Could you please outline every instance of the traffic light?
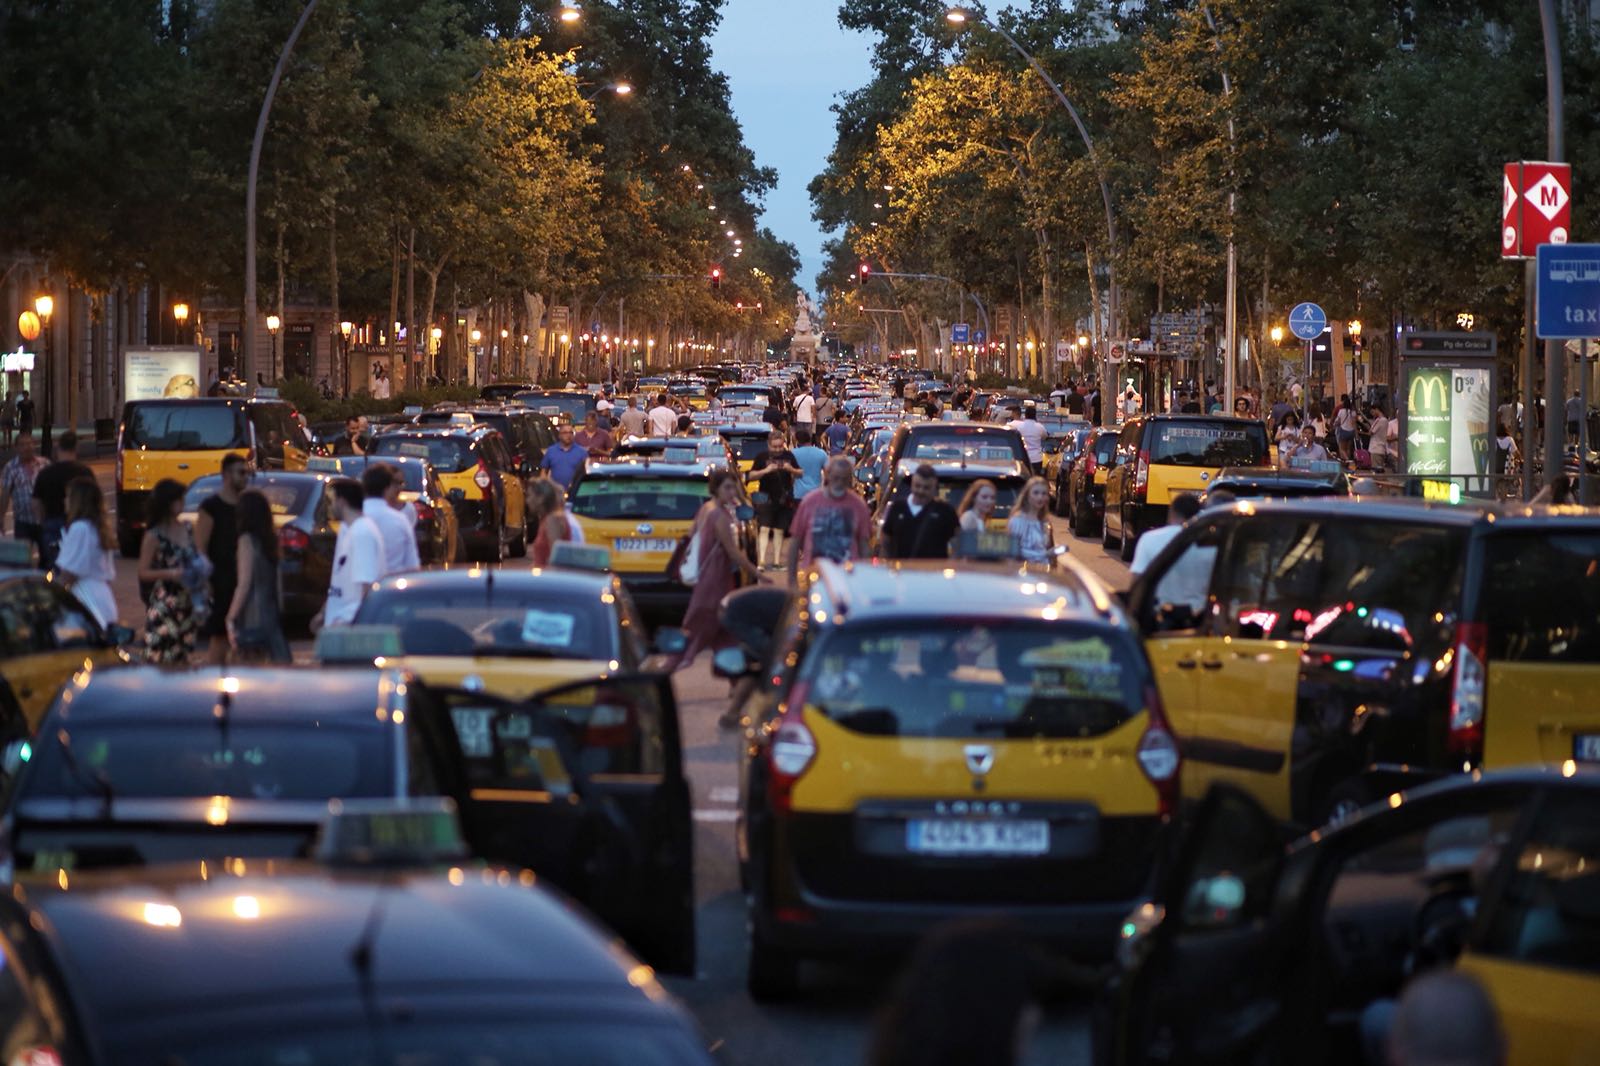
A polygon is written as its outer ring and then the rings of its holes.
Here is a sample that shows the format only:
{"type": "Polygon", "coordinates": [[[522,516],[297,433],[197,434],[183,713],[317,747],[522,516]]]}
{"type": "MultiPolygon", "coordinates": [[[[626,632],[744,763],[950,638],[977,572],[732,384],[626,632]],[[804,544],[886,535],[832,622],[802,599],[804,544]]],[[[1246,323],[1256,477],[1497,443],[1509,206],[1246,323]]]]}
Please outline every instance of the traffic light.
{"type": "Polygon", "coordinates": [[[871,271],[870,264],[863,262],[858,266],[857,279],[859,285],[864,285],[869,281],[871,271]]]}
{"type": "Polygon", "coordinates": [[[720,291],[720,286],[722,278],[722,271],[720,266],[712,266],[709,277],[711,288],[715,291],[720,291]]]}

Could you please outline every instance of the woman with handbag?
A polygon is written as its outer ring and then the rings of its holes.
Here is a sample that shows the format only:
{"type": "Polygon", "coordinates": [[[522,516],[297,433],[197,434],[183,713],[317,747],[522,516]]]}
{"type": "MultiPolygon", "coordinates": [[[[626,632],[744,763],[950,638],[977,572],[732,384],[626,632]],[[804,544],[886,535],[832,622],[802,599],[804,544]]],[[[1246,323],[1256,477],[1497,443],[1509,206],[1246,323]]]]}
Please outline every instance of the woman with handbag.
{"type": "Polygon", "coordinates": [[[258,490],[249,490],[241,494],[238,506],[238,582],[226,616],[226,632],[232,649],[243,659],[262,659],[274,663],[288,663],[291,657],[283,631],[278,561],[278,539],[268,499],[258,490]]]}
{"type": "Polygon", "coordinates": [[[148,525],[141,544],[137,573],[142,588],[147,585],[144,637],[146,660],[156,664],[186,664],[193,655],[207,612],[205,593],[209,572],[199,577],[197,588],[190,577],[194,568],[206,562],[195,547],[189,527],[179,519],[186,488],[175,479],[162,479],[152,490],[147,513],[148,525]]]}
{"type": "Polygon", "coordinates": [[[723,598],[738,586],[738,577],[743,576],[756,583],[768,581],[738,543],[736,517],[740,494],[739,474],[726,470],[716,470],[709,478],[710,499],[700,508],[689,536],[689,545],[678,571],[681,580],[694,588],[682,623],[687,637],[687,645],[673,667],[679,669],[692,663],[702,650],[731,646],[735,640],[721,624],[719,610],[723,598]]]}

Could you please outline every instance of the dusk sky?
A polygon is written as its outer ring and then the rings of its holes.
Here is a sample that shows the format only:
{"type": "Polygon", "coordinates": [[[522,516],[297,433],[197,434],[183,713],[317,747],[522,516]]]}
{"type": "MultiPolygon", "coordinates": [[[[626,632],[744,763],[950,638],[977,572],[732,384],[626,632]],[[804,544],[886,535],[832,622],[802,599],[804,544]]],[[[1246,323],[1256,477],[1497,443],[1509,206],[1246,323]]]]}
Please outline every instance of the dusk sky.
{"type": "Polygon", "coordinates": [[[823,168],[834,139],[834,116],[830,108],[839,92],[864,86],[870,75],[870,37],[842,30],[837,21],[839,0],[726,0],[722,25],[713,40],[716,64],[730,79],[733,107],[758,164],[777,168],[780,183],[767,199],[762,223],[799,249],[803,266],[798,280],[802,288],[812,292],[822,263],[821,246],[823,235],[811,218],[811,206],[806,186],[823,168]]]}

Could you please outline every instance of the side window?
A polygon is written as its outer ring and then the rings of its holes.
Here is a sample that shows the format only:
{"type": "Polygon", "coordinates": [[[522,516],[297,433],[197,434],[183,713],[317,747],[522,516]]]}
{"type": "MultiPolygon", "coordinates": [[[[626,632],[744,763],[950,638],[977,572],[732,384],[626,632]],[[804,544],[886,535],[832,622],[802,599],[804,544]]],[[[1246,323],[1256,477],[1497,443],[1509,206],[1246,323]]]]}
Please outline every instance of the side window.
{"type": "Polygon", "coordinates": [[[1219,548],[1229,528],[1223,522],[1214,519],[1200,525],[1196,531],[1183,533],[1184,544],[1177,559],[1158,574],[1152,574],[1154,584],[1141,608],[1140,626],[1147,632],[1172,632],[1196,629],[1204,624],[1210,612],[1209,601],[1219,548]]]}
{"type": "Polygon", "coordinates": [[[405,741],[409,766],[409,793],[414,796],[434,796],[443,794],[435,769],[434,755],[430,751],[422,730],[414,719],[404,727],[405,741]]]}
{"type": "Polygon", "coordinates": [[[262,469],[282,469],[284,434],[274,415],[276,409],[270,405],[251,405],[248,409],[251,422],[254,428],[258,455],[258,467],[262,469]]]}
{"type": "Polygon", "coordinates": [[[49,634],[51,647],[59,650],[102,647],[105,642],[98,624],[81,604],[67,592],[53,585],[41,585],[34,588],[35,605],[43,627],[49,634]]]}
{"type": "Polygon", "coordinates": [[[1494,908],[1482,947],[1485,954],[1536,965],[1600,974],[1600,821],[1596,821],[1590,794],[1552,797],[1538,816],[1516,860],[1504,893],[1494,908]]]}
{"type": "Polygon", "coordinates": [[[8,659],[30,654],[40,650],[36,645],[33,619],[24,594],[25,582],[13,582],[0,588],[0,654],[8,659]]]}
{"type": "Polygon", "coordinates": [[[1323,545],[1319,524],[1289,520],[1258,519],[1238,525],[1216,577],[1216,617],[1223,635],[1252,639],[1301,640],[1312,617],[1309,606],[1315,599],[1323,545]]]}

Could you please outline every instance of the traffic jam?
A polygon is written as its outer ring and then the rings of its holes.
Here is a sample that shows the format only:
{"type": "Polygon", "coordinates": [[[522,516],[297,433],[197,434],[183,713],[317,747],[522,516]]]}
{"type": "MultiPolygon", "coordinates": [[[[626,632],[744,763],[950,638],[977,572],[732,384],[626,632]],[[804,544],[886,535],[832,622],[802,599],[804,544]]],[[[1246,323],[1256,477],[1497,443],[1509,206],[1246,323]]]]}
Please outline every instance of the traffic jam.
{"type": "MultiPolygon", "coordinates": [[[[651,379],[487,386],[481,400],[309,427],[277,393],[128,402],[119,423],[110,515],[84,517],[139,575],[140,618],[106,617],[87,578],[28,539],[0,539],[1,988],[8,1064],[677,1063],[732,1062],[712,1026],[679,1001],[709,951],[697,880],[696,745],[710,734],[738,776],[730,823],[744,940],[708,945],[743,960],[742,996],[775,1016],[826,996],[845,970],[883,965],[882,996],[946,967],[983,977],[963,937],[1013,951],[995,972],[1027,973],[1026,998],[1085,1012],[1084,1050],[1093,1064],[1600,1063],[1600,510],[1522,502],[1309,453],[1283,413],[1206,414],[1199,397],[1161,413],[1072,385],[1038,396],[883,365],[727,363],[651,379]],[[684,677],[709,667],[718,709],[691,721],[684,677]]],[[[1027,1012],[992,1044],[1026,1042],[1027,1012]]]]}

